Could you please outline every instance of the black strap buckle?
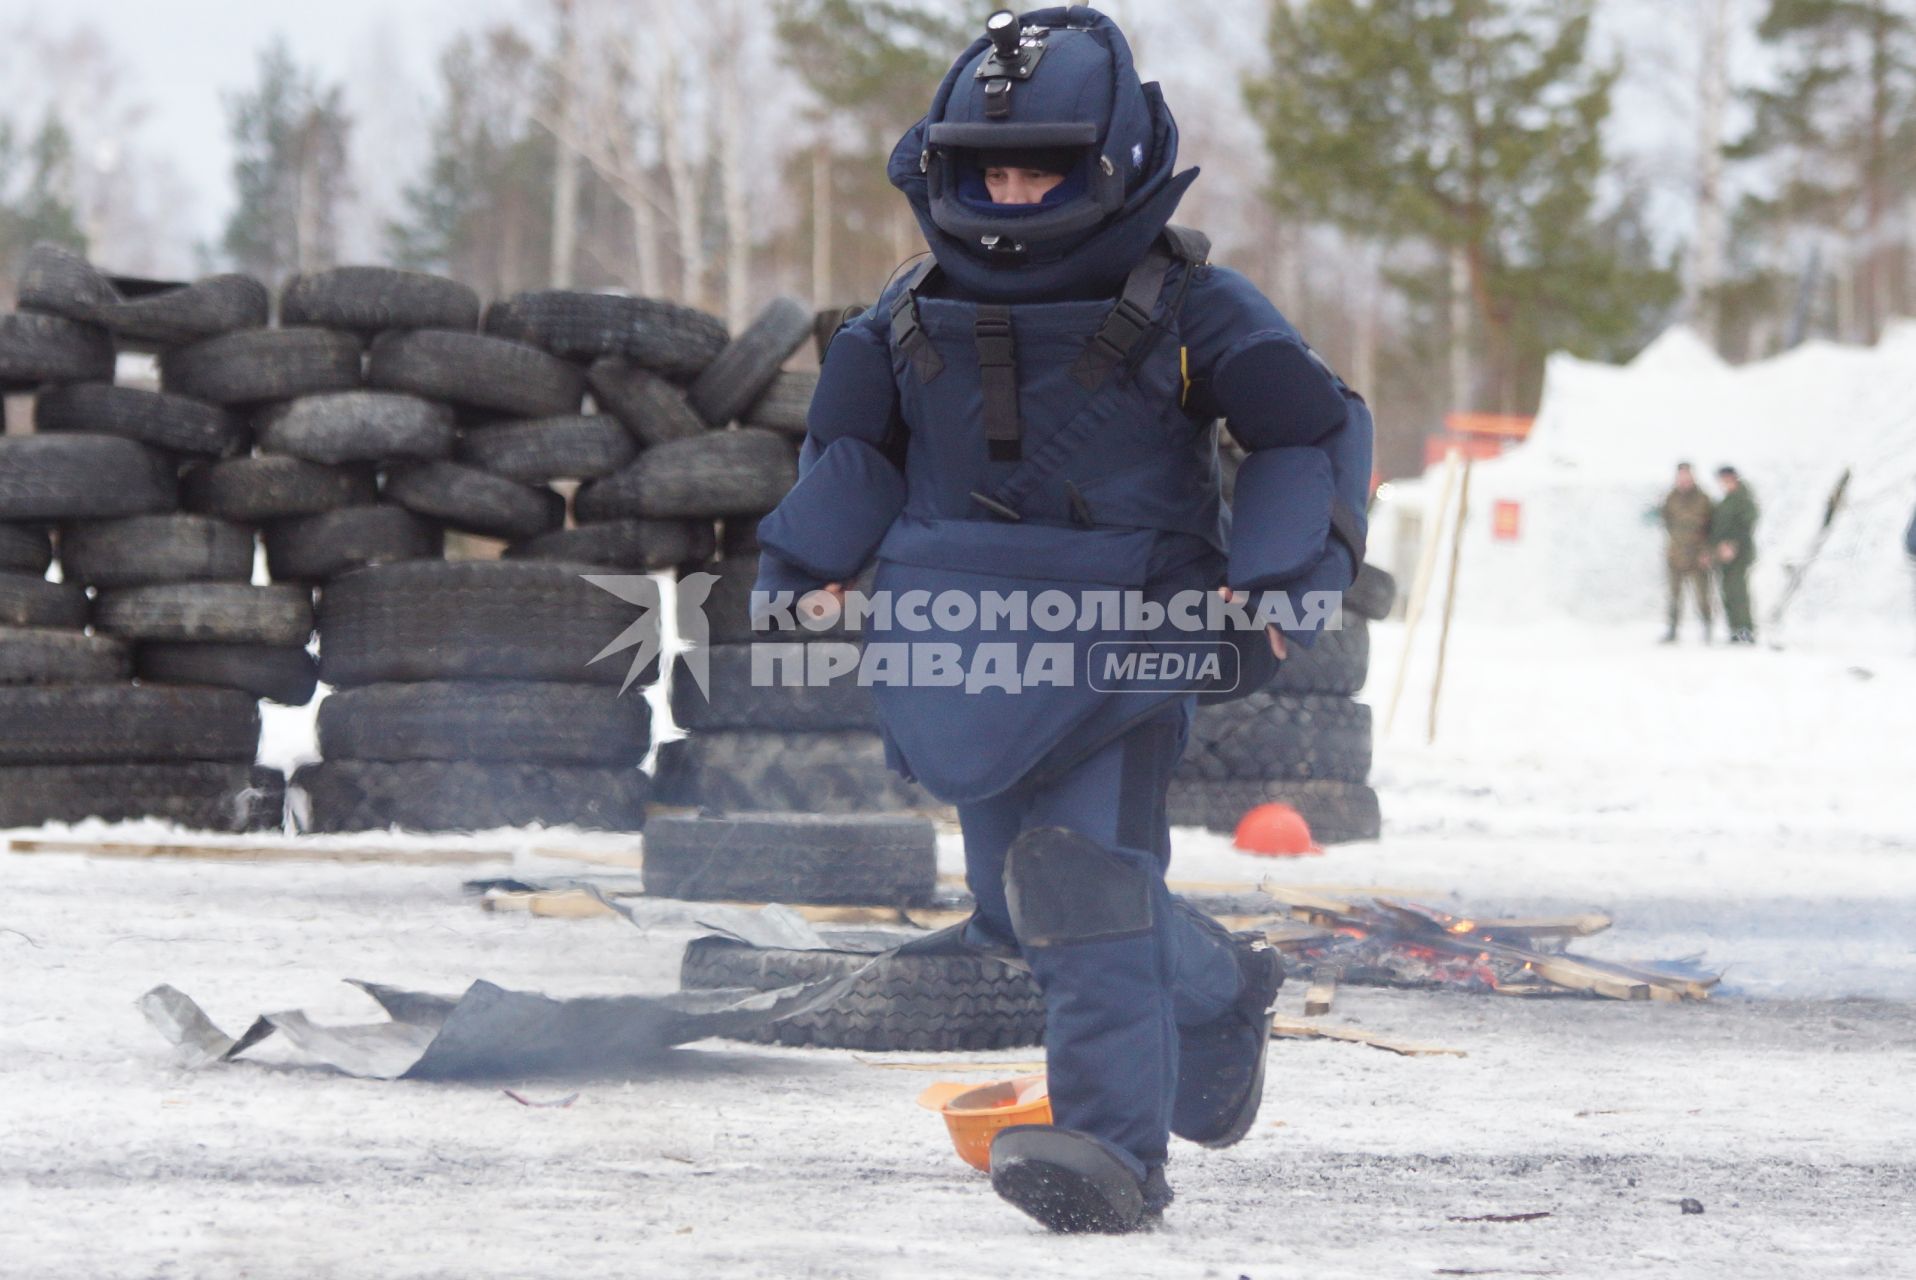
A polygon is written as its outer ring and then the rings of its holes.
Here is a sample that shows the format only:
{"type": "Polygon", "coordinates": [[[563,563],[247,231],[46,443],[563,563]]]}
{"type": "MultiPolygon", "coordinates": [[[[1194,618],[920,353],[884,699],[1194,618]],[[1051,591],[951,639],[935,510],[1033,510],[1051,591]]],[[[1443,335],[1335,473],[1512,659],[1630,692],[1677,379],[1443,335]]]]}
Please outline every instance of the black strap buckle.
{"type": "Polygon", "coordinates": [[[1015,357],[1012,328],[1009,319],[982,315],[975,320],[974,333],[981,366],[994,368],[1015,367],[1015,357]]]}

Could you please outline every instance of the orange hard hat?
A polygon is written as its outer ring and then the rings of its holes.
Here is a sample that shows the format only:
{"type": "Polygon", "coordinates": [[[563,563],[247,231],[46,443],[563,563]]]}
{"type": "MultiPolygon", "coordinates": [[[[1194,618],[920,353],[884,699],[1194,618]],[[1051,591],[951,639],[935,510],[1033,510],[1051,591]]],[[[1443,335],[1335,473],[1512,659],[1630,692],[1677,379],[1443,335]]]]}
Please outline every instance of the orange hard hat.
{"type": "Polygon", "coordinates": [[[931,1085],[918,1097],[918,1105],[943,1115],[956,1151],[965,1162],[982,1171],[990,1170],[989,1149],[997,1132],[1012,1125],[1052,1123],[1046,1076],[1037,1073],[981,1085],[970,1082],[941,1082],[931,1085]]]}
{"type": "Polygon", "coordinates": [[[1300,813],[1290,805],[1275,802],[1256,805],[1244,814],[1235,830],[1234,843],[1236,847],[1256,854],[1270,856],[1304,856],[1324,853],[1322,847],[1314,841],[1308,825],[1300,813]]]}

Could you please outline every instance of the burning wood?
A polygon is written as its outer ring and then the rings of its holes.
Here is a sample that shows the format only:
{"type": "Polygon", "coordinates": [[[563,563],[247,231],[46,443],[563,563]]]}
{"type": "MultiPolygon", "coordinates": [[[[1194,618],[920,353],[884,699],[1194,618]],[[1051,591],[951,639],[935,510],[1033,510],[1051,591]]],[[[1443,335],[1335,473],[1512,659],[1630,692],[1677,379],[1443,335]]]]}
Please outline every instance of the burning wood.
{"type": "Polygon", "coordinates": [[[1673,1002],[1705,999],[1721,975],[1692,975],[1574,955],[1564,949],[1570,938],[1593,935],[1610,925],[1610,918],[1596,913],[1553,919],[1482,919],[1456,916],[1424,905],[1378,897],[1367,902],[1329,898],[1265,881],[1263,891],[1288,909],[1290,915],[1327,932],[1300,940],[1294,934],[1270,939],[1321,982],[1321,975],[1355,984],[1409,987],[1457,986],[1465,989],[1511,995],[1573,993],[1613,999],[1673,1002]]]}

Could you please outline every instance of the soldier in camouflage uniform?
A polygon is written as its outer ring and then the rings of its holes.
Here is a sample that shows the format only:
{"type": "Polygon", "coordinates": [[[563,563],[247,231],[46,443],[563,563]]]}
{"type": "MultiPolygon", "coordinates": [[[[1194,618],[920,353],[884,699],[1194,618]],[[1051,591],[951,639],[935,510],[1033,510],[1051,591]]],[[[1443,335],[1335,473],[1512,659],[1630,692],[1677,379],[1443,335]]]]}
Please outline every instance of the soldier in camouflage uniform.
{"type": "Polygon", "coordinates": [[[1731,644],[1751,644],[1755,642],[1753,617],[1748,585],[1749,570],[1756,557],[1753,532],[1760,511],[1751,492],[1742,482],[1734,467],[1724,465],[1716,474],[1725,494],[1715,507],[1709,526],[1709,539],[1713,544],[1731,644]]]}
{"type": "Polygon", "coordinates": [[[1661,506],[1661,517],[1667,536],[1666,563],[1668,587],[1667,630],[1662,643],[1675,643],[1686,582],[1694,592],[1707,644],[1713,619],[1709,539],[1714,503],[1696,484],[1690,463],[1678,463],[1674,485],[1661,506]]]}

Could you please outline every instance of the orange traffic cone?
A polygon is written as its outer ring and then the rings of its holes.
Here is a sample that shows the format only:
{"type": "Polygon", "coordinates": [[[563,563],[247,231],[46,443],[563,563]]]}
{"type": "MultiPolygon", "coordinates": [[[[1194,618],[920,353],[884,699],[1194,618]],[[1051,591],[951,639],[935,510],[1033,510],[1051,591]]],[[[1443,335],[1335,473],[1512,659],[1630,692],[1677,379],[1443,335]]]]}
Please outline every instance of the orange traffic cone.
{"type": "Polygon", "coordinates": [[[1323,854],[1323,848],[1314,841],[1308,825],[1300,813],[1293,807],[1282,803],[1265,803],[1253,807],[1244,814],[1235,831],[1234,842],[1236,847],[1252,853],[1267,856],[1305,856],[1323,854]]]}

